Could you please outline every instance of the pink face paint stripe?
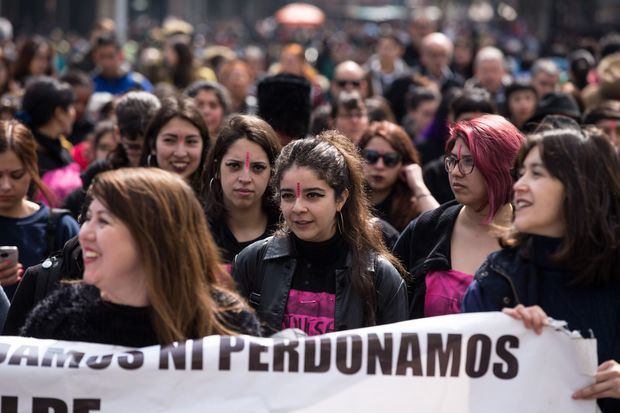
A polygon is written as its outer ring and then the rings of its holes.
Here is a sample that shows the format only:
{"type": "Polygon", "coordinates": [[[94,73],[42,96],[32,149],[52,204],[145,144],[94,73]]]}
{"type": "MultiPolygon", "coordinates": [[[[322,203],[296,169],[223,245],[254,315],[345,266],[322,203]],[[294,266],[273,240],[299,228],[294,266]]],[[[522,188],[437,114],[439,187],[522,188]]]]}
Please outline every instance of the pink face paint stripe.
{"type": "Polygon", "coordinates": [[[457,152],[458,160],[462,159],[461,158],[461,154],[462,146],[463,145],[459,144],[458,149],[458,154],[457,152]]]}
{"type": "Polygon", "coordinates": [[[250,154],[248,150],[246,153],[245,161],[245,165],[244,165],[246,173],[247,172],[249,172],[250,166],[250,154]]]}
{"type": "Polygon", "coordinates": [[[300,182],[297,182],[296,189],[296,198],[300,198],[301,196],[301,187],[300,182]]]}

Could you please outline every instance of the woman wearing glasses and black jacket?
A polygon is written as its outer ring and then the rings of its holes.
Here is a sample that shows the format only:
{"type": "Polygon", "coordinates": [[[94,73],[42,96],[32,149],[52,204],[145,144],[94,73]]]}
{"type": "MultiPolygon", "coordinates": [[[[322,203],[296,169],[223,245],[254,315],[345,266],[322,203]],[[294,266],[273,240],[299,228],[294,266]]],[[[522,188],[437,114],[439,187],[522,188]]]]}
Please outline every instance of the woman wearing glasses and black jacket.
{"type": "Polygon", "coordinates": [[[412,219],[423,212],[432,210],[439,206],[424,183],[419,162],[419,156],[406,132],[396,124],[386,121],[372,123],[363,135],[358,144],[365,162],[364,167],[364,173],[370,200],[376,216],[388,222],[399,232],[403,230],[412,219]]]}
{"type": "Polygon", "coordinates": [[[410,308],[410,319],[458,313],[464,293],[473,279],[473,275],[489,254],[501,248],[498,242],[498,230],[509,226],[512,218],[512,208],[510,204],[513,182],[512,169],[517,153],[526,139],[513,125],[501,116],[486,115],[467,121],[458,122],[451,128],[450,137],[446,145],[445,167],[449,175],[450,185],[456,199],[418,217],[406,227],[394,248],[394,253],[413,277],[408,287],[410,308]]]}

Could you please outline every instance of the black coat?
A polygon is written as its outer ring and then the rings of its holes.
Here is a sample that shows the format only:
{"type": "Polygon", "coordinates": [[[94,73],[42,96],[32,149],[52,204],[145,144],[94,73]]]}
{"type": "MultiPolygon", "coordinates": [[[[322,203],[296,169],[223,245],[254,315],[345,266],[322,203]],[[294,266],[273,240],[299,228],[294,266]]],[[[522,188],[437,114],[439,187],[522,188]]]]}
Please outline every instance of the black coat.
{"type": "MultiPolygon", "coordinates": [[[[273,236],[250,245],[235,258],[233,266],[233,277],[237,283],[238,290],[256,310],[259,318],[265,325],[267,332],[281,331],[282,322],[297,262],[288,237],[273,236]]],[[[377,293],[376,324],[387,324],[407,320],[407,296],[405,283],[396,269],[386,260],[380,256],[372,260],[368,270],[374,275],[375,288],[377,293]]],[[[365,327],[362,300],[355,292],[348,280],[351,276],[351,259],[350,254],[347,258],[345,268],[336,270],[336,300],[334,320],[336,331],[340,331],[365,327]]]]}
{"type": "MultiPolygon", "coordinates": [[[[101,299],[100,291],[94,286],[81,284],[64,285],[38,305],[32,312],[21,330],[19,335],[38,338],[88,342],[135,347],[142,347],[160,344],[151,320],[151,310],[147,307],[135,307],[110,303],[101,299]]],[[[253,313],[243,310],[238,312],[223,311],[221,319],[229,328],[242,334],[261,335],[258,321],[253,313]]],[[[231,299],[223,293],[213,292],[214,303],[226,306],[231,299]]]]}
{"type": "Polygon", "coordinates": [[[40,264],[28,268],[13,297],[4,326],[2,335],[17,335],[31,310],[43,299],[59,287],[61,280],[78,280],[82,278],[83,271],[82,260],[82,253],[77,236],[66,242],[62,250],[54,253],[40,264]]]}
{"type": "Polygon", "coordinates": [[[424,317],[424,311],[426,291],[426,274],[431,271],[451,270],[451,238],[453,229],[462,206],[455,201],[451,201],[421,215],[410,223],[403,231],[394,248],[394,253],[411,276],[411,281],[408,286],[410,312],[408,316],[412,319],[424,317]]]}

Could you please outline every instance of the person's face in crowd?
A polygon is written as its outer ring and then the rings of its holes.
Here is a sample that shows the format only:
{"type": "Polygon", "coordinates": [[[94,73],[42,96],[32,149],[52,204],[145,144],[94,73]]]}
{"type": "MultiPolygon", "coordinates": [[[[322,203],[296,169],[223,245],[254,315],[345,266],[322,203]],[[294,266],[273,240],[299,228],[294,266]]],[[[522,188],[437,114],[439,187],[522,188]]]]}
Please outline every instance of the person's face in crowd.
{"type": "Polygon", "coordinates": [[[456,40],[454,44],[454,54],[453,59],[455,64],[461,67],[468,66],[472,62],[473,58],[473,53],[471,44],[467,41],[460,41],[456,40]]]}
{"type": "Polygon", "coordinates": [[[336,70],[334,77],[331,83],[331,95],[335,97],[344,91],[358,91],[363,98],[366,98],[368,94],[368,85],[366,80],[364,77],[364,73],[361,68],[347,67],[343,67],[336,70]]]}
{"type": "Polygon", "coordinates": [[[377,54],[382,65],[391,65],[399,59],[402,54],[402,47],[394,40],[390,38],[380,38],[377,44],[377,54]]]}
{"type": "Polygon", "coordinates": [[[505,75],[505,71],[502,62],[498,60],[482,60],[475,66],[475,76],[480,83],[481,87],[485,89],[492,94],[498,92],[502,84],[502,79],[505,75]]]}
{"type": "Polygon", "coordinates": [[[357,143],[363,134],[369,123],[368,118],[368,114],[366,108],[348,109],[341,106],[335,121],[335,128],[354,142],[357,143]]]}
{"type": "Polygon", "coordinates": [[[417,45],[421,42],[424,37],[438,30],[436,22],[425,17],[421,17],[414,20],[410,23],[409,30],[412,42],[417,45]]]}
{"type": "Polygon", "coordinates": [[[83,119],[85,114],[88,103],[93,91],[90,87],[84,86],[73,86],[72,88],[75,96],[75,100],[74,104],[76,115],[76,119],[79,120],[83,119]]]}
{"type": "Polygon", "coordinates": [[[135,135],[129,135],[121,132],[120,137],[120,142],[128,158],[130,167],[138,167],[140,164],[142,153],[144,141],[144,136],[139,134],[135,135]]]}
{"type": "Polygon", "coordinates": [[[366,181],[372,190],[378,192],[384,192],[390,190],[399,178],[399,173],[402,166],[402,156],[392,146],[389,142],[380,137],[375,137],[370,140],[362,152],[364,159],[364,173],[366,181]]]}
{"type": "Polygon", "coordinates": [[[311,169],[295,165],[283,174],[280,184],[280,208],[288,226],[297,237],[305,241],[316,242],[326,241],[336,234],[338,214],[344,205],[348,196],[348,192],[344,193],[340,198],[336,198],[334,190],[311,169]]]}
{"type": "Polygon", "coordinates": [[[416,109],[407,111],[408,113],[413,120],[415,129],[418,135],[428,127],[432,122],[435,116],[437,110],[439,106],[439,100],[427,100],[422,102],[418,105],[416,109]]]}
{"type": "Polygon", "coordinates": [[[601,129],[606,133],[609,140],[616,148],[620,149],[620,121],[615,119],[602,119],[594,124],[601,129]]]}
{"type": "Polygon", "coordinates": [[[10,68],[7,66],[3,60],[0,60],[0,87],[4,86],[10,79],[10,68]]]}
{"type": "Polygon", "coordinates": [[[214,142],[216,139],[224,114],[223,108],[219,101],[215,92],[210,90],[200,90],[194,98],[194,102],[200,111],[209,131],[210,139],[214,142]]]}
{"type": "Polygon", "coordinates": [[[95,148],[95,160],[103,160],[107,159],[110,153],[116,149],[117,143],[115,133],[111,131],[104,134],[100,138],[95,148]]]}
{"type": "Polygon", "coordinates": [[[546,94],[554,92],[558,89],[559,83],[559,75],[555,74],[551,74],[541,71],[532,77],[532,85],[536,90],[538,96],[542,98],[546,94]]]}
{"type": "Polygon", "coordinates": [[[229,210],[244,210],[261,205],[263,196],[268,186],[271,175],[271,169],[267,154],[260,145],[245,138],[241,138],[235,141],[228,149],[221,161],[219,171],[225,207],[229,210]]]}
{"type": "Polygon", "coordinates": [[[520,172],[521,177],[514,185],[514,193],[515,215],[514,226],[521,233],[553,237],[560,237],[564,235],[565,229],[563,206],[565,195],[565,187],[557,178],[553,177],[545,167],[540,156],[540,151],[539,147],[535,147],[527,154],[520,172]]]}
{"type": "Polygon", "coordinates": [[[424,43],[424,44],[421,50],[421,64],[427,69],[429,73],[436,77],[442,77],[442,71],[445,67],[449,66],[451,57],[449,51],[446,46],[438,43],[424,43]]]}
{"type": "Polygon", "coordinates": [[[93,285],[100,289],[103,296],[109,301],[120,303],[127,303],[127,297],[134,299],[146,295],[146,277],[136,242],[127,226],[109,211],[105,204],[95,197],[87,211],[86,218],[79,232],[79,240],[82,250],[84,269],[83,279],[85,283],[93,285]]]}
{"type": "Polygon", "coordinates": [[[479,209],[484,207],[487,203],[487,185],[485,180],[480,171],[476,167],[472,156],[470,150],[463,139],[458,138],[450,153],[446,157],[446,164],[449,163],[448,158],[456,164],[452,168],[447,167],[450,185],[456,199],[460,204],[479,209]]]}
{"type": "Polygon", "coordinates": [[[7,216],[12,216],[15,210],[19,208],[22,202],[26,198],[31,182],[31,176],[27,171],[25,166],[14,151],[9,150],[0,153],[0,215],[7,216]]]}
{"type": "Polygon", "coordinates": [[[55,119],[59,127],[61,135],[68,136],[72,133],[74,123],[76,118],[76,111],[73,103],[65,109],[58,107],[56,110],[54,119],[55,119]]]}
{"type": "Polygon", "coordinates": [[[534,115],[536,108],[537,100],[537,96],[535,92],[530,90],[522,90],[514,92],[510,95],[507,102],[508,106],[508,110],[511,115],[512,120],[519,126],[522,124],[534,115]]]}
{"type": "Polygon", "coordinates": [[[155,141],[155,147],[153,155],[156,157],[158,166],[163,169],[180,175],[187,180],[196,172],[199,167],[204,144],[198,128],[186,120],[176,117],[173,118],[160,129],[155,141]]]}
{"type": "Polygon", "coordinates": [[[282,73],[288,73],[300,76],[303,76],[303,70],[304,62],[297,56],[292,53],[285,52],[281,53],[279,61],[280,61],[281,69],[282,73]]]}
{"type": "Polygon", "coordinates": [[[237,100],[241,100],[245,98],[252,83],[251,77],[247,70],[241,65],[235,65],[232,69],[229,75],[226,79],[225,87],[229,90],[231,97],[237,100]]]}
{"type": "Polygon", "coordinates": [[[50,62],[50,50],[47,45],[43,44],[38,48],[31,61],[30,60],[29,71],[30,75],[35,76],[39,76],[44,75],[49,68],[50,62]]]}
{"type": "Polygon", "coordinates": [[[99,69],[103,77],[113,78],[119,75],[121,66],[123,60],[122,53],[115,45],[101,45],[94,50],[93,55],[93,60],[95,64],[99,69]]]}
{"type": "Polygon", "coordinates": [[[178,56],[176,52],[173,47],[169,44],[166,44],[164,48],[164,59],[168,67],[175,67],[178,63],[178,56]]]}

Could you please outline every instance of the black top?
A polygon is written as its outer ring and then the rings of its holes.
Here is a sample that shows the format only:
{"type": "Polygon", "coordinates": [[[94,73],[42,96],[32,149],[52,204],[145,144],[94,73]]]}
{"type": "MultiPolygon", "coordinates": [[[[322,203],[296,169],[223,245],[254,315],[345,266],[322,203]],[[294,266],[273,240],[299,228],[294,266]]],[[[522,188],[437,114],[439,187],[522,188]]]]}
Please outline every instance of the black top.
{"type": "MultiPolygon", "coordinates": [[[[33,309],[19,335],[38,338],[88,342],[135,347],[142,347],[160,344],[151,321],[151,313],[148,307],[137,307],[115,304],[102,300],[100,292],[96,287],[82,284],[78,285],[64,285],[33,309]]],[[[243,334],[260,335],[259,324],[254,314],[246,310],[239,312],[225,311],[221,318],[231,329],[243,334]]],[[[213,293],[215,303],[223,304],[229,299],[222,293],[213,293]]]]}
{"type": "Polygon", "coordinates": [[[73,162],[70,154],[62,145],[60,139],[53,139],[37,131],[33,130],[33,134],[39,145],[38,154],[39,175],[42,176],[49,171],[67,166],[73,162]]]}
{"type": "Polygon", "coordinates": [[[291,288],[302,291],[323,292],[334,294],[336,285],[336,269],[341,269],[346,267],[346,259],[348,252],[348,247],[343,237],[338,233],[328,240],[321,242],[310,242],[302,240],[291,233],[291,237],[296,254],[295,253],[298,262],[293,277],[291,288]]]}
{"type": "Polygon", "coordinates": [[[234,235],[224,220],[220,220],[216,221],[211,219],[208,220],[212,236],[220,250],[224,263],[228,264],[233,262],[234,258],[241,250],[255,242],[269,237],[277,229],[277,217],[269,216],[265,231],[258,237],[249,241],[239,242],[234,235]]]}

